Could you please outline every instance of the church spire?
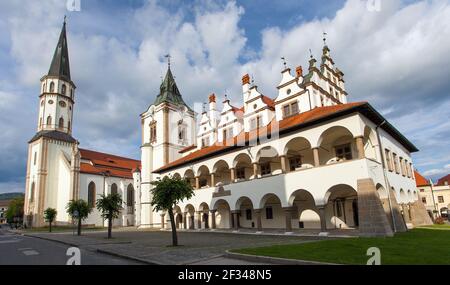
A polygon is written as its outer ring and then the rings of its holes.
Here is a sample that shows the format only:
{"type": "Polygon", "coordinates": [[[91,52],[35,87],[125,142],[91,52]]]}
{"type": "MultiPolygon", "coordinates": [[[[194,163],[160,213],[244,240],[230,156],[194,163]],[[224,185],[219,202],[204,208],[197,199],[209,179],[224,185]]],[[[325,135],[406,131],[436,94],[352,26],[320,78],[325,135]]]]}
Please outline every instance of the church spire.
{"type": "Polygon", "coordinates": [[[58,42],[53,57],[51,64],[49,69],[48,76],[55,76],[68,81],[71,81],[70,70],[68,50],[66,32],[66,18],[65,16],[63,25],[58,42]]]}

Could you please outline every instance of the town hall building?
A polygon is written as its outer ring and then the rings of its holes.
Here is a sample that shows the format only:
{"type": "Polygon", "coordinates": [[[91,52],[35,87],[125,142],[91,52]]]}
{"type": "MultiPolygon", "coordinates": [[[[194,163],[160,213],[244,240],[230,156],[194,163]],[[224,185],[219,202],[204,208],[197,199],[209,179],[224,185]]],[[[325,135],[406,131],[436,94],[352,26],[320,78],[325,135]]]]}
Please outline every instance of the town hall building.
{"type": "MultiPolygon", "coordinates": [[[[40,226],[44,224],[42,217],[45,208],[52,207],[58,210],[58,222],[65,223],[71,222],[64,209],[70,199],[84,199],[93,206],[99,194],[120,193],[124,200],[124,210],[115,225],[162,228],[170,228],[169,214],[153,211],[151,204],[151,182],[166,175],[182,177],[188,180],[195,190],[193,198],[176,204],[174,210],[177,228],[188,230],[277,231],[291,233],[306,229],[324,233],[336,230],[352,230],[364,236],[390,236],[409,227],[431,222],[417,217],[424,217],[426,211],[416,191],[411,154],[419,150],[367,102],[349,102],[343,72],[337,68],[325,40],[320,63],[311,55],[308,68],[296,67],[294,72],[285,65],[280,72],[280,83],[271,90],[260,91],[247,74],[242,77],[242,93],[238,95],[243,105],[233,106],[226,94],[221,101],[214,93],[208,96],[209,106],[197,115],[185,101],[175,81],[170,65],[155,100],[140,116],[142,136],[140,161],[79,148],[72,134],[75,83],[71,82],[65,23],[48,74],[41,79],[40,104],[37,133],[30,141],[27,172],[25,214],[30,225],[40,226]]],[[[95,210],[84,223],[100,225],[105,223],[95,210]]]]}

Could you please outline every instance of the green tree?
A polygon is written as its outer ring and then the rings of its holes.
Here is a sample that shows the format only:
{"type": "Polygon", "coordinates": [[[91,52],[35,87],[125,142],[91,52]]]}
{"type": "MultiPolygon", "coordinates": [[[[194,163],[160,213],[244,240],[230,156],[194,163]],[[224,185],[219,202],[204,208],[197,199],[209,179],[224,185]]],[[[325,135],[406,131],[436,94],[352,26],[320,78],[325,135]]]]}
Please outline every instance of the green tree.
{"type": "Polygon", "coordinates": [[[21,197],[14,199],[9,203],[8,208],[5,214],[8,223],[12,223],[23,219],[24,211],[24,197],[21,197]]]}
{"type": "Polygon", "coordinates": [[[112,225],[113,219],[118,218],[121,210],[123,209],[122,204],[122,199],[119,193],[113,193],[106,195],[100,195],[100,199],[97,200],[96,205],[97,209],[100,211],[103,218],[108,220],[108,239],[112,238],[112,225]]]}
{"type": "Polygon", "coordinates": [[[88,217],[88,216],[92,211],[92,209],[85,200],[79,199],[77,200],[70,200],[66,207],[67,211],[67,212],[72,218],[73,219],[78,221],[78,227],[77,234],[81,236],[81,229],[82,221],[88,217]]]}
{"type": "Polygon", "coordinates": [[[47,208],[44,212],[44,217],[47,222],[49,222],[49,232],[52,232],[52,223],[53,223],[55,219],[57,214],[57,210],[53,208],[47,208]]]}
{"type": "Polygon", "coordinates": [[[178,241],[173,210],[174,206],[180,201],[191,198],[194,194],[193,188],[191,184],[185,179],[178,177],[172,177],[166,176],[162,179],[159,179],[150,183],[155,187],[151,189],[152,199],[151,204],[154,208],[152,209],[155,211],[167,211],[169,215],[171,224],[172,234],[172,245],[177,247],[178,241]]]}

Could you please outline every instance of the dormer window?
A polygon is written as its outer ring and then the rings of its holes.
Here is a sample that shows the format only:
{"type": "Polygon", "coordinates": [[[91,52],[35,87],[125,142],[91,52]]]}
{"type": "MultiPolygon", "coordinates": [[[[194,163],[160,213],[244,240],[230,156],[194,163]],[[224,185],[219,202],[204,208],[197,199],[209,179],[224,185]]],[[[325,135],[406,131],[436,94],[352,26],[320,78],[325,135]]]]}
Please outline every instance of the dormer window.
{"type": "Polygon", "coordinates": [[[157,132],[156,125],[156,121],[154,121],[150,123],[150,143],[155,143],[156,141],[157,132]]]}
{"type": "Polygon", "coordinates": [[[283,106],[283,118],[286,118],[290,116],[298,114],[299,110],[297,101],[296,101],[289,104],[283,106]]]}
{"type": "Polygon", "coordinates": [[[210,137],[206,137],[202,138],[201,142],[201,146],[202,148],[207,147],[208,147],[210,143],[209,138],[210,137]]]}

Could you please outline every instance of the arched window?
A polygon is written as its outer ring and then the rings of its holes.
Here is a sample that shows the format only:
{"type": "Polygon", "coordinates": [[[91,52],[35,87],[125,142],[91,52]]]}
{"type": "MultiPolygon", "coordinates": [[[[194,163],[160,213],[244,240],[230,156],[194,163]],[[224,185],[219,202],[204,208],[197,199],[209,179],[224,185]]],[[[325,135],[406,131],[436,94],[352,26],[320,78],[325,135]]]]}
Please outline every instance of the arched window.
{"type": "Polygon", "coordinates": [[[34,201],[35,189],[35,182],[32,182],[31,188],[30,191],[30,199],[29,197],[30,202],[33,202],[34,201]]]}
{"type": "Polygon", "coordinates": [[[127,188],[127,213],[129,214],[133,214],[134,212],[134,188],[132,184],[129,184],[127,188]]]}
{"type": "Polygon", "coordinates": [[[42,121],[43,123],[42,116],[39,120],[39,126],[41,129],[42,125],[42,121]]]}
{"type": "Polygon", "coordinates": [[[64,127],[64,119],[61,117],[59,120],[59,126],[58,124],[59,129],[63,129],[64,127]]]}
{"type": "Polygon", "coordinates": [[[46,124],[49,126],[52,124],[52,119],[50,115],[49,117],[48,115],[46,124]]]}
{"type": "Polygon", "coordinates": [[[111,186],[111,194],[117,194],[118,193],[117,184],[113,183],[111,186]]]}
{"type": "Polygon", "coordinates": [[[70,96],[73,100],[73,89],[70,89],[70,96]]]}
{"type": "Polygon", "coordinates": [[[71,130],[70,119],[68,122],[68,128],[67,126],[69,132],[71,130]]]}
{"type": "Polygon", "coordinates": [[[64,83],[61,88],[61,94],[64,95],[66,94],[66,86],[64,83]]]}
{"type": "Polygon", "coordinates": [[[88,203],[89,207],[93,208],[95,207],[95,203],[96,187],[95,183],[92,181],[91,181],[88,186],[88,203]]]}
{"type": "Polygon", "coordinates": [[[54,82],[51,82],[50,84],[50,88],[49,92],[52,93],[54,92],[54,88],[55,86],[54,82]]]}

